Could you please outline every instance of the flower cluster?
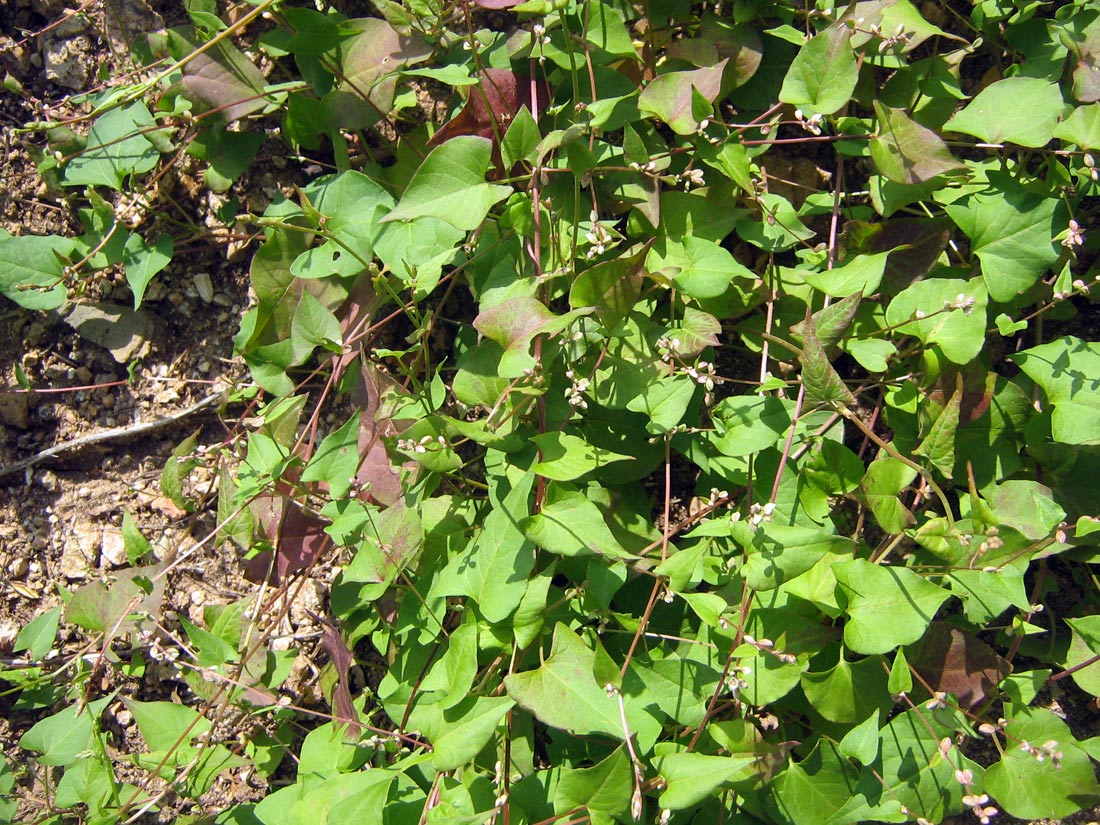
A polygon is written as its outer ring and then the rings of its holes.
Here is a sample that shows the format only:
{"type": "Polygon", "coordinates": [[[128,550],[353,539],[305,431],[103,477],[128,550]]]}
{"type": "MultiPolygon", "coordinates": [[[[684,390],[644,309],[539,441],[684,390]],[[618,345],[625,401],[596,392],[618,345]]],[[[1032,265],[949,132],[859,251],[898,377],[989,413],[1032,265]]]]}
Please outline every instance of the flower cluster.
{"type": "Polygon", "coordinates": [[[1084,245],[1084,233],[1079,223],[1074,218],[1069,221],[1067,236],[1061,242],[1062,246],[1071,249],[1084,245]]]}
{"type": "Polygon", "coordinates": [[[714,363],[700,360],[696,365],[684,368],[684,372],[696,382],[705,388],[704,402],[708,407],[713,403],[715,386],[723,384],[723,379],[716,375],[714,363]]]}
{"type": "Polygon", "coordinates": [[[585,410],[589,407],[584,397],[584,393],[590,388],[590,380],[586,378],[576,378],[574,373],[571,369],[566,371],[565,376],[570,380],[571,384],[569,388],[565,391],[566,398],[571,407],[580,410],[585,410]]]}
{"type": "Polygon", "coordinates": [[[426,453],[430,447],[434,449],[437,445],[440,447],[446,447],[446,439],[441,435],[434,437],[427,434],[418,440],[412,439],[398,439],[397,443],[397,447],[399,451],[421,454],[426,453]]]}
{"type": "Polygon", "coordinates": [[[613,236],[600,222],[597,213],[593,210],[590,216],[592,224],[592,229],[585,233],[585,239],[591,245],[585,256],[590,260],[602,254],[607,250],[614,240],[613,236]]]}
{"type": "Polygon", "coordinates": [[[816,136],[822,135],[822,115],[817,113],[813,114],[807,118],[801,109],[796,109],[794,113],[795,118],[799,125],[806,131],[816,136]]]}
{"type": "Polygon", "coordinates": [[[1055,768],[1060,768],[1062,759],[1064,755],[1062,751],[1058,750],[1058,743],[1054,740],[1048,740],[1038,747],[1032,745],[1025,740],[1020,743],[1020,750],[1030,754],[1039,762],[1044,762],[1049,758],[1055,768]]]}

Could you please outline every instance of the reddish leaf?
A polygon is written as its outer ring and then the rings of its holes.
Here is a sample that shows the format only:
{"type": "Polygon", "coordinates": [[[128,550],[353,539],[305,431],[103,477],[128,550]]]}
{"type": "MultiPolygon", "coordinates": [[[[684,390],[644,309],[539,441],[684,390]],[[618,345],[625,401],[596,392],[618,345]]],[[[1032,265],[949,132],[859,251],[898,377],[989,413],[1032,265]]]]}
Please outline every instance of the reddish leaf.
{"type": "Polygon", "coordinates": [[[461,134],[484,137],[494,141],[494,160],[499,164],[499,149],[496,145],[519,110],[525,107],[538,119],[539,113],[545,110],[550,98],[550,88],[544,80],[533,81],[508,69],[497,69],[489,68],[482,73],[480,85],[471,88],[468,100],[460,113],[438,130],[428,143],[433,147],[461,134]]]}
{"type": "Polygon", "coordinates": [[[982,417],[990,405],[997,375],[986,370],[979,362],[975,361],[961,368],[953,364],[947,364],[939,377],[927,393],[928,399],[938,405],[945,405],[952,393],[956,391],[958,376],[961,375],[962,395],[959,422],[962,427],[982,417]]]}
{"type": "Polygon", "coordinates": [[[195,53],[183,69],[181,84],[189,98],[212,109],[219,109],[227,121],[233,121],[264,108],[266,104],[263,94],[266,80],[260,70],[232,45],[224,41],[213,44],[207,44],[204,51],[197,53],[203,43],[192,27],[171,29],[170,36],[183,43],[189,52],[195,53]]]}
{"type": "Polygon", "coordinates": [[[418,63],[430,56],[431,49],[419,38],[402,36],[386,21],[375,18],[366,18],[353,21],[363,29],[360,33],[340,45],[342,80],[338,88],[325,95],[321,102],[321,120],[331,126],[356,129],[370,127],[388,113],[392,107],[398,76],[395,71],[406,65],[418,63]]]}
{"type": "Polygon", "coordinates": [[[361,734],[362,728],[358,720],[358,715],[353,704],[349,686],[349,672],[353,662],[352,653],[335,627],[322,617],[310,613],[311,617],[322,627],[321,642],[329,656],[337,675],[337,681],[333,689],[332,708],[337,721],[348,723],[348,732],[357,737],[361,734]]]}
{"type": "Polygon", "coordinates": [[[698,37],[681,39],[670,44],[668,51],[670,56],[689,62],[700,68],[715,65],[724,59],[728,59],[723,78],[724,91],[741,86],[753,77],[760,65],[763,53],[761,40],[755,29],[751,25],[732,26],[713,17],[705,18],[698,37]]]}
{"type": "Polygon", "coordinates": [[[356,479],[362,490],[363,498],[381,505],[392,506],[403,496],[402,474],[416,472],[419,466],[411,461],[396,466],[390,459],[382,438],[396,437],[409,423],[394,420],[387,410],[387,405],[381,403],[383,393],[389,390],[396,391],[400,389],[398,383],[364,360],[360,378],[352,392],[352,399],[360,408],[359,450],[361,461],[356,479]]]}
{"type": "Polygon", "coordinates": [[[270,552],[261,553],[247,562],[245,574],[248,579],[255,582],[266,580],[276,585],[282,582],[287,576],[307,568],[314,564],[332,542],[324,531],[325,523],[320,517],[306,511],[300,504],[285,494],[285,485],[280,485],[284,491],[277,489],[275,493],[258,497],[251,506],[256,522],[257,533],[275,545],[274,560],[270,552]]]}
{"type": "Polygon", "coordinates": [[[956,695],[962,708],[972,708],[983,702],[987,696],[1011,671],[1011,666],[988,645],[957,627],[944,622],[933,622],[925,636],[907,655],[910,663],[933,690],[956,695]]]}
{"type": "Polygon", "coordinates": [[[946,219],[924,218],[895,218],[872,224],[858,221],[847,222],[844,227],[843,241],[847,257],[859,254],[875,254],[892,250],[887,262],[883,279],[883,290],[889,294],[895,294],[922,277],[935,265],[950,238],[951,224],[946,219]]]}
{"type": "MultiPolygon", "coordinates": [[[[352,393],[352,399],[361,410],[358,443],[360,463],[355,479],[363,489],[363,498],[384,505],[391,505],[401,497],[403,490],[401,483],[402,469],[391,462],[382,439],[397,435],[401,428],[391,420],[378,421],[382,392],[389,387],[396,388],[397,384],[372,366],[366,366],[365,361],[352,393]]],[[[361,336],[380,304],[370,275],[364,272],[355,282],[340,313],[341,331],[345,342],[354,343],[361,336]]],[[[334,376],[337,383],[348,368],[357,360],[363,359],[360,346],[351,346],[333,358],[334,376]]],[[[415,461],[405,465],[411,470],[416,467],[415,461]]]]}

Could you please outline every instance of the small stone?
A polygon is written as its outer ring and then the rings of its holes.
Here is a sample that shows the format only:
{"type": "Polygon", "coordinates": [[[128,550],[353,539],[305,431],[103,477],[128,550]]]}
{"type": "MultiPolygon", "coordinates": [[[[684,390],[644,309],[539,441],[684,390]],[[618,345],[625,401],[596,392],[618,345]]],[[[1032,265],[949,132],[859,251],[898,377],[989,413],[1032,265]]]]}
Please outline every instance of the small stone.
{"type": "Polygon", "coordinates": [[[58,565],[60,576],[69,579],[86,579],[95,567],[102,540],[100,528],[91,520],[74,522],[65,539],[58,565]]]}
{"type": "Polygon", "coordinates": [[[91,70],[96,61],[91,60],[92,45],[90,39],[85,34],[62,38],[54,37],[45,39],[41,53],[47,80],[71,90],[79,91],[85,88],[91,76],[91,70]]]}
{"type": "Polygon", "coordinates": [[[49,470],[44,470],[38,477],[38,484],[44,489],[50,492],[57,492],[60,488],[60,482],[56,474],[49,470]]]}
{"type": "Polygon", "coordinates": [[[13,648],[20,631],[19,627],[13,620],[8,620],[0,624],[0,650],[6,652],[10,652],[13,648]]]}
{"type": "Polygon", "coordinates": [[[214,290],[210,273],[206,272],[199,272],[194,275],[194,286],[200,298],[206,303],[211,303],[214,298],[214,290]]]}
{"type": "Polygon", "coordinates": [[[21,578],[27,573],[29,565],[28,559],[21,557],[17,557],[10,562],[8,566],[9,577],[17,579],[21,578]]]}
{"type": "Polygon", "coordinates": [[[116,528],[106,528],[103,532],[100,551],[102,561],[114,568],[125,566],[129,561],[124,539],[120,530],[116,528]]]}
{"type": "Polygon", "coordinates": [[[229,296],[223,293],[219,293],[213,296],[212,302],[217,306],[226,307],[232,306],[233,302],[229,296]]]}
{"type": "Polygon", "coordinates": [[[122,708],[115,715],[115,719],[121,727],[129,727],[133,722],[133,718],[132,714],[128,709],[122,708]]]}
{"type": "Polygon", "coordinates": [[[107,393],[102,399],[102,406],[106,409],[113,409],[116,403],[116,397],[111,393],[107,393]]]}

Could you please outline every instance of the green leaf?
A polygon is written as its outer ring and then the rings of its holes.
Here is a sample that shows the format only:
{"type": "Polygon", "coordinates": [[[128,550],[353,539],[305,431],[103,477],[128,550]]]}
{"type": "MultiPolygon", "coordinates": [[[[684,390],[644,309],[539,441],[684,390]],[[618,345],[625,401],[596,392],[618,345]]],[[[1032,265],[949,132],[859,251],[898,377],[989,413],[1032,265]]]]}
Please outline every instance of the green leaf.
{"type": "Polygon", "coordinates": [[[608,330],[614,329],[633,309],[639,298],[644,278],[643,266],[647,252],[644,248],[636,254],[625,258],[618,258],[596,264],[578,275],[570,289],[569,302],[571,308],[593,307],[597,316],[608,330]]]}
{"type": "Polygon", "coordinates": [[[949,171],[964,168],[962,164],[952,156],[947,146],[937,134],[912,120],[902,110],[888,107],[875,100],[874,107],[879,123],[878,133],[871,139],[870,146],[871,156],[880,172],[887,178],[899,184],[912,185],[923,183],[949,171]]]}
{"type": "Polygon", "coordinates": [[[1058,442],[1077,445],[1100,444],[1100,344],[1081,340],[1071,335],[1010,356],[1025,374],[1041,387],[1053,409],[1051,416],[1051,436],[1058,442]]]}
{"type": "Polygon", "coordinates": [[[492,143],[489,139],[473,136],[459,136],[447,141],[433,150],[418,168],[396,208],[383,218],[383,222],[410,220],[423,216],[435,217],[459,229],[470,231],[479,227],[493,205],[506,198],[512,191],[511,187],[486,183],[485,178],[491,157],[492,143]]]}
{"type": "Polygon", "coordinates": [[[203,175],[204,182],[215,192],[227,192],[232,184],[248,170],[264,140],[264,134],[248,132],[228,131],[221,124],[198,133],[188,146],[188,153],[207,162],[207,167],[203,175]]]}
{"type": "Polygon", "coordinates": [[[196,654],[196,662],[200,667],[217,669],[228,663],[234,662],[239,658],[236,645],[231,643],[211,632],[195,625],[181,616],[180,621],[196,654]]]}
{"type": "Polygon", "coordinates": [[[997,81],[984,88],[964,109],[949,119],[944,126],[945,130],[971,135],[986,143],[1012,143],[1031,148],[1040,148],[1051,140],[1056,124],[1066,107],[1058,84],[1039,78],[1016,76],[997,81]]]}
{"type": "Polygon", "coordinates": [[[17,635],[13,649],[15,652],[27,651],[32,660],[41,660],[50,650],[56,637],[61,615],[60,605],[36,617],[24,626],[17,635]]]}
{"type": "Polygon", "coordinates": [[[523,521],[520,526],[526,537],[545,550],[564,556],[594,555],[612,558],[632,558],[631,554],[624,550],[607,525],[599,509],[586,494],[560,484],[550,484],[547,488],[545,501],[539,513],[523,521]]]}
{"type": "Polygon", "coordinates": [[[336,47],[347,34],[343,32],[335,17],[326,15],[311,9],[289,7],[281,11],[295,33],[286,43],[287,50],[296,55],[317,56],[336,47]]]}
{"type": "Polygon", "coordinates": [[[729,59],[724,59],[715,65],[695,70],[668,72],[655,77],[638,97],[638,107],[642,112],[653,116],[665,123],[678,135],[690,135],[697,131],[700,121],[711,113],[700,114],[696,105],[696,94],[712,105],[721,91],[722,74],[729,59]]]}
{"type": "Polygon", "coordinates": [[[649,271],[663,274],[683,293],[695,299],[715,298],[724,294],[735,279],[755,280],[756,275],[735,260],[731,253],[715,242],[691,236],[686,236],[679,242],[669,240],[657,245],[650,251],[646,264],[649,271]]]}
{"type": "Polygon", "coordinates": [[[437,771],[450,771],[470,763],[492,738],[505,714],[514,707],[515,702],[509,697],[470,696],[462,696],[462,701],[454,706],[446,709],[441,704],[428,704],[410,717],[410,724],[423,732],[433,744],[432,757],[437,771]]]}
{"type": "Polygon", "coordinates": [[[878,723],[879,713],[876,711],[847,732],[839,744],[838,749],[845,756],[855,759],[862,765],[870,765],[877,759],[879,751],[879,727],[878,723]]]}
{"type": "Polygon", "coordinates": [[[637,56],[632,38],[626,27],[622,11],[618,7],[598,1],[587,7],[585,13],[585,32],[587,43],[596,49],[616,57],[628,57],[636,60],[637,56]]]}
{"type": "Polygon", "coordinates": [[[731,535],[750,554],[742,570],[747,585],[757,591],[771,590],[807,571],[826,555],[851,553],[852,540],[831,533],[823,529],[773,523],[762,524],[753,529],[748,522],[741,521],[731,524],[731,535]]]}
{"type": "Polygon", "coordinates": [[[962,810],[961,799],[966,790],[954,777],[955,768],[969,769],[975,777],[975,785],[981,786],[982,768],[957,751],[952,752],[951,758],[944,758],[939,750],[942,739],[953,734],[959,724],[957,717],[944,713],[942,717],[918,707],[894,717],[880,732],[881,754],[877,777],[865,773],[860,785],[868,795],[883,796],[895,805],[899,804],[905,807],[909,816],[922,816],[934,822],[941,822],[947,812],[962,810]],[[890,794],[883,794],[883,786],[890,788],[890,794]]]}
{"type": "MultiPolygon", "coordinates": [[[[510,169],[521,160],[533,160],[542,137],[537,122],[534,117],[526,106],[521,106],[514,117],[501,142],[502,161],[505,169],[510,169]]],[[[472,78],[474,83],[478,82],[477,78],[472,78]]]]}
{"type": "Polygon", "coordinates": [[[525,538],[518,525],[529,513],[529,497],[535,476],[528,474],[509,491],[501,506],[493,508],[485,518],[482,527],[463,551],[451,559],[433,584],[429,598],[447,595],[465,595],[471,597],[487,620],[494,623],[504,621],[518,606],[527,588],[527,580],[534,566],[534,544],[525,538]]]}
{"type": "Polygon", "coordinates": [[[434,290],[440,279],[443,267],[451,263],[459,253],[458,245],[465,237],[465,232],[455,228],[446,222],[430,217],[424,217],[411,221],[385,224],[380,235],[375,242],[375,252],[391,271],[414,290],[414,299],[421,300],[434,290]]]}
{"type": "Polygon", "coordinates": [[[335,498],[342,498],[347,496],[360,463],[358,444],[360,417],[358,413],[354,413],[339,429],[326,436],[304,469],[301,477],[304,482],[323,481],[328,484],[331,495],[335,498]]]}
{"type": "Polygon", "coordinates": [[[509,697],[548,726],[581,734],[605,734],[622,741],[624,733],[617,699],[596,682],[593,672],[595,654],[566,626],[560,623],[555,626],[551,654],[538,669],[510,675],[503,680],[509,697]]]}
{"type": "Polygon", "coordinates": [[[562,814],[582,807],[591,812],[604,813],[623,819],[629,816],[632,790],[632,771],[629,758],[623,748],[617,748],[606,758],[590,768],[576,768],[563,770],[554,794],[554,810],[562,814]]]}
{"type": "Polygon", "coordinates": [[[912,675],[905,655],[904,648],[898,648],[891,666],[888,681],[888,690],[893,697],[903,694],[909,694],[913,689],[912,675]]]}
{"type": "Polygon", "coordinates": [[[773,396],[758,396],[747,395],[729,397],[721,400],[711,413],[715,424],[715,433],[708,436],[716,448],[725,455],[734,457],[751,455],[774,445],[785,436],[792,420],[793,403],[773,396]]]}
{"type": "Polygon", "coordinates": [[[797,211],[788,199],[776,194],[767,193],[758,195],[756,199],[762,214],[756,214],[739,219],[735,226],[738,235],[744,240],[768,252],[779,252],[787,250],[814,237],[816,233],[807,227],[800,219],[797,211]]]}
{"type": "Polygon", "coordinates": [[[921,442],[914,450],[914,455],[924,456],[947,479],[953,478],[955,459],[955,436],[959,425],[961,406],[964,394],[961,373],[957,377],[957,388],[938,415],[921,442]]]}
{"type": "Polygon", "coordinates": [[[845,644],[854,652],[866,654],[886,653],[897,647],[914,642],[921,638],[939,607],[951,595],[948,591],[927,581],[909,569],[876,565],[861,559],[833,564],[839,588],[838,595],[843,597],[849,619],[844,629],[845,644]]]}
{"type": "Polygon", "coordinates": [[[308,249],[296,257],[290,268],[291,273],[299,278],[316,279],[333,275],[352,276],[364,270],[373,257],[375,243],[382,233],[381,217],[393,206],[393,200],[389,193],[367,176],[354,169],[313,183],[303,190],[312,208],[319,214],[327,240],[319,246],[308,249]]]}
{"type": "Polygon", "coordinates": [[[657,758],[657,769],[667,784],[659,799],[661,807],[670,810],[679,810],[692,807],[705,799],[725,782],[737,777],[756,759],[749,756],[714,756],[697,753],[683,752],[657,758]]]}
{"type": "Polygon", "coordinates": [[[0,292],[15,303],[29,310],[49,310],[59,308],[66,300],[67,290],[63,280],[65,273],[66,259],[76,247],[75,239],[56,236],[13,236],[0,228],[0,292]]]}
{"type": "Polygon", "coordinates": [[[978,257],[989,296],[995,301],[1005,303],[1031,288],[1060,257],[1061,251],[1054,238],[1068,223],[1068,215],[1061,199],[1032,193],[1010,177],[990,175],[997,188],[989,192],[980,193],[945,207],[947,214],[970,239],[972,253],[978,257]]]}
{"type": "Polygon", "coordinates": [[[1100,614],[1075,618],[1069,618],[1065,620],[1072,632],[1071,642],[1063,665],[1068,669],[1073,669],[1072,678],[1079,688],[1094,696],[1100,696],[1100,662],[1096,658],[1100,653],[1100,614]]]}
{"type": "Polygon", "coordinates": [[[296,361],[304,362],[317,346],[329,351],[338,353],[342,351],[342,333],[339,321],[334,314],[309,292],[304,291],[298,304],[295,308],[290,330],[290,338],[296,361]]]}
{"type": "Polygon", "coordinates": [[[869,821],[867,801],[860,795],[853,794],[856,772],[833,744],[822,739],[802,762],[789,764],[776,779],[771,788],[774,800],[782,814],[781,821],[799,825],[842,825],[849,823],[869,821]]]}
{"type": "Polygon", "coordinates": [[[156,127],[156,122],[146,106],[140,100],[125,107],[111,110],[98,118],[89,132],[86,149],[64,167],[64,184],[68,186],[85,185],[89,186],[102,185],[121,191],[124,180],[131,175],[146,172],[154,168],[161,154],[145,133],[156,127]]]}
{"type": "Polygon", "coordinates": [[[448,636],[446,651],[433,667],[422,684],[422,689],[427,692],[440,691],[444,694],[437,704],[444,710],[454,707],[467,697],[477,671],[477,642],[478,638],[476,614],[472,611],[467,611],[463,618],[463,623],[448,636]]]}
{"type": "Polygon", "coordinates": [[[878,712],[886,712],[892,704],[887,683],[889,674],[884,670],[881,657],[871,656],[849,664],[841,648],[838,664],[829,670],[821,672],[806,672],[801,675],[802,690],[812,706],[827,720],[840,723],[855,723],[866,718],[869,713],[876,719],[878,712]]]}
{"type": "Polygon", "coordinates": [[[39,721],[19,739],[19,747],[40,754],[35,758],[41,765],[66,766],[86,757],[91,746],[100,714],[111,700],[109,696],[86,704],[74,703],[55,714],[39,721]]]}
{"type": "Polygon", "coordinates": [[[1013,746],[1006,747],[1002,759],[985,772],[985,789],[1008,814],[1025,819],[1066,817],[1095,802],[1099,796],[1094,769],[1089,757],[1078,745],[1067,725],[1050,711],[1042,708],[1020,708],[1009,721],[1005,734],[1013,746]],[[1041,763],[1033,754],[1022,749],[1018,743],[1025,743],[1038,750],[1051,741],[1054,750],[1062,755],[1056,761],[1048,756],[1041,763]]]}
{"type": "Polygon", "coordinates": [[[720,341],[718,337],[722,330],[721,322],[713,315],[690,306],[686,306],[679,325],[669,329],[665,337],[679,343],[674,347],[677,355],[682,358],[691,359],[701,354],[705,348],[719,345],[720,341]]]}
{"type": "Polygon", "coordinates": [[[899,327],[894,334],[915,336],[925,344],[938,346],[945,356],[954,363],[962,365],[969,363],[980,353],[985,341],[987,295],[985,283],[978,279],[967,281],[957,279],[935,278],[921,281],[908,287],[891,301],[886,312],[886,324],[899,327]],[[961,303],[963,308],[951,308],[961,303]]]}
{"type": "Polygon", "coordinates": [[[152,553],[152,546],[139,529],[129,511],[124,509],[121,527],[121,531],[128,560],[134,565],[152,553]]]}
{"type": "Polygon", "coordinates": [[[630,456],[621,454],[594,446],[579,436],[568,432],[554,431],[536,435],[531,440],[539,450],[540,460],[531,466],[531,472],[556,481],[570,481],[619,461],[630,460],[630,456]]]}
{"type": "Polygon", "coordinates": [[[500,361],[499,376],[512,378],[523,375],[525,369],[534,369],[535,362],[529,351],[533,338],[539,334],[554,335],[566,329],[577,318],[592,311],[586,308],[577,309],[560,316],[555,315],[541,302],[531,296],[517,296],[482,310],[472,324],[481,333],[505,349],[500,361]]]}
{"type": "Polygon", "coordinates": [[[869,296],[879,289],[890,252],[883,252],[872,255],[858,255],[845,261],[843,265],[830,270],[819,272],[804,272],[803,276],[807,283],[828,295],[838,298],[846,298],[853,295],[869,296]]]}
{"type": "Polygon", "coordinates": [[[128,699],[124,702],[132,714],[150,752],[167,752],[173,749],[193,750],[192,739],[210,730],[212,724],[193,708],[167,701],[144,702],[128,699]]]}
{"type": "Polygon", "coordinates": [[[1066,143],[1073,144],[1084,150],[1094,150],[1100,148],[1100,102],[1077,107],[1065,120],[1057,124],[1052,135],[1066,143]]]}
{"type": "Polygon", "coordinates": [[[646,425],[647,431],[654,435],[664,434],[681,423],[695,395],[697,383],[690,377],[683,375],[659,376],[646,385],[641,392],[627,403],[627,409],[647,416],[649,420],[646,425]]]}
{"type": "Polygon", "coordinates": [[[153,277],[163,270],[171,262],[174,252],[174,243],[172,237],[166,234],[160,235],[152,246],[139,235],[130,233],[124,247],[123,256],[126,278],[134,297],[134,309],[137,310],[140,306],[147,287],[153,277]]]}
{"type": "Polygon", "coordinates": [[[841,21],[820,32],[803,45],[788,69],[779,94],[779,100],[804,110],[807,115],[814,114],[831,115],[838,111],[851,99],[858,79],[858,69],[850,41],[851,30],[845,21],[841,21]]]}

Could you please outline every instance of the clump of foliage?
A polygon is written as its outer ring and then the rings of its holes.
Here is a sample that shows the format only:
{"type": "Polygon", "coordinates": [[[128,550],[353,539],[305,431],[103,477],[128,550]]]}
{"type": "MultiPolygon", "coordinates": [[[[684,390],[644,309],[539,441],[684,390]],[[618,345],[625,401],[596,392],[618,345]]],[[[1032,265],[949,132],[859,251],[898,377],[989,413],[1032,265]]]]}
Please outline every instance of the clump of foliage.
{"type": "Polygon", "coordinates": [[[263,0],[229,26],[208,3],[189,3],[192,24],[137,45],[150,79],[87,97],[88,134],[49,122],[27,127],[43,144],[41,175],[87,202],[85,236],[0,238],[2,293],[32,311],[79,299],[86,272],[122,264],[135,301],[172,258],[173,240],[119,214],[119,199],[186,152],[206,163],[205,185],[227,192],[268,142],[332,166],[260,214],[228,210],[225,219],[256,232],[250,271],[255,303],[241,319],[235,345],[251,376],[226,397],[257,404],[248,428],[218,456],[182,444],[164,472],[163,489],[186,509],[185,476],[202,462],[220,473],[217,541],[234,542],[266,584],[260,595],[183,624],[177,663],[191,688],[188,704],[126,700],[147,750],[125,754],[108,747],[97,680],[104,670],[132,671],[167,642],[148,627],[165,574],[134,527],[127,533],[135,567],[113,582],[92,584],[25,628],[18,642],[30,665],[1,673],[43,717],[19,742],[49,790],[38,819],[127,822],[171,792],[200,800],[221,772],[244,767],[282,782],[261,801],[225,809],[215,822],[756,822],[777,823],[938,822],[951,815],[1065,816],[1096,803],[1100,738],[1079,739],[1049,705],[1052,686],[1100,697],[1100,602],[1094,569],[1100,497],[1100,345],[1095,340],[1094,201],[1100,140],[1100,6],[985,0],[967,8],[894,0],[695,4],[679,0],[375,1],[372,18],[263,0]],[[308,713],[279,693],[294,655],[269,643],[278,601],[322,559],[340,561],[323,640],[331,662],[321,681],[333,718],[295,738],[308,713]],[[101,658],[73,663],[76,688],[52,679],[46,657],[61,619],[105,637],[101,658]],[[455,117],[438,131],[417,109],[423,94],[447,101],[455,117]],[[348,677],[357,660],[375,673],[361,691],[348,677]],[[346,411],[326,435],[326,411],[346,411]]]}

